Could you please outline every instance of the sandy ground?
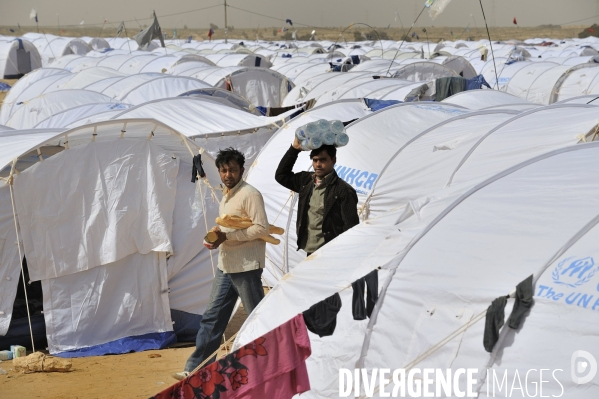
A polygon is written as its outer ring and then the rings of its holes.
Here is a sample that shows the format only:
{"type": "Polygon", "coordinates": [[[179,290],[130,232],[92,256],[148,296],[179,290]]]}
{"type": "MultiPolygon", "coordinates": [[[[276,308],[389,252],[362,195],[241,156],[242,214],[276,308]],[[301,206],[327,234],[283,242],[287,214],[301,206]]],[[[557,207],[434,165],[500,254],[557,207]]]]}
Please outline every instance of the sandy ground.
{"type": "MultiPolygon", "coordinates": [[[[121,399],[148,398],[176,382],[171,376],[172,372],[182,371],[185,361],[193,350],[193,346],[188,346],[120,355],[114,355],[73,359],[73,371],[68,373],[45,373],[21,374],[12,370],[12,361],[1,362],[0,367],[9,373],[0,376],[0,399],[31,398],[56,399],[121,399]],[[149,357],[156,354],[160,357],[149,357]]],[[[238,331],[247,317],[245,311],[241,307],[228,325],[225,335],[228,338],[238,331]]]]}
{"type": "MultiPolygon", "coordinates": [[[[2,79],[0,79],[0,82],[6,83],[10,85],[12,88],[17,81],[16,79],[12,80],[2,79]]],[[[1,106],[3,102],[5,97],[8,92],[0,92],[0,106],[1,106]]]]}

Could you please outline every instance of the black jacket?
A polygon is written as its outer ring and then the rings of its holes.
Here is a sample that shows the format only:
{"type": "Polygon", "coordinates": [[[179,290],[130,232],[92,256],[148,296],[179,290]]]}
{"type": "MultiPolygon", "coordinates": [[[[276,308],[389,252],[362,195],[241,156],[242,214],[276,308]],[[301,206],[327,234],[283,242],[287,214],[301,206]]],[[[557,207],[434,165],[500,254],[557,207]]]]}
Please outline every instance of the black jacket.
{"type": "MultiPolygon", "coordinates": [[[[325,244],[359,223],[359,218],[357,210],[358,199],[355,189],[337,176],[336,171],[332,171],[333,176],[325,188],[323,230],[325,244]]],[[[314,186],[313,172],[305,172],[293,173],[293,168],[300,151],[291,146],[280,162],[275,174],[275,178],[277,182],[288,189],[299,193],[297,227],[298,245],[307,233],[307,214],[310,200],[314,186]]]]}

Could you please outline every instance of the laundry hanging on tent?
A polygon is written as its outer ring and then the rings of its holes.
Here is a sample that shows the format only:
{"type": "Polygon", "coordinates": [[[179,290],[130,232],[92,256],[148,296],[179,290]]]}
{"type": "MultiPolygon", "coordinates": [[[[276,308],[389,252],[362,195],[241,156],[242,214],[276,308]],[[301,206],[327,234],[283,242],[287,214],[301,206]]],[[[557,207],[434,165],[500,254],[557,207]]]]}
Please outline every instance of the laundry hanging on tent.
{"type": "Polygon", "coordinates": [[[200,154],[193,156],[192,165],[193,165],[192,170],[192,174],[191,183],[195,183],[198,177],[203,178],[207,175],[206,174],[203,168],[203,164],[201,158],[201,154],[200,154]]]}
{"type": "Polygon", "coordinates": [[[209,399],[232,399],[236,398],[253,399],[273,398],[282,399],[290,399],[295,395],[311,390],[305,361],[311,354],[310,342],[303,315],[299,314],[290,320],[221,359],[210,364],[192,373],[188,377],[155,395],[153,399],[209,399]]]}
{"type": "Polygon", "coordinates": [[[502,296],[495,299],[487,309],[484,333],[483,338],[483,344],[487,352],[492,352],[493,349],[499,338],[499,332],[504,323],[504,310],[507,303],[507,296],[502,296]]]}
{"type": "Polygon", "coordinates": [[[332,335],[336,327],[336,317],[342,305],[340,295],[336,293],[331,296],[313,305],[307,310],[303,312],[305,322],[308,329],[321,337],[332,335]]]}
{"type": "MultiPolygon", "coordinates": [[[[510,296],[500,296],[494,300],[487,310],[483,342],[486,351],[491,353],[499,338],[499,332],[504,323],[504,316],[507,300],[510,296]]],[[[517,285],[515,295],[515,300],[513,308],[508,321],[508,326],[512,329],[518,329],[525,315],[531,308],[533,304],[533,274],[517,285]]]]}
{"type": "Polygon", "coordinates": [[[533,296],[534,292],[533,287],[533,277],[532,275],[516,286],[515,302],[508,321],[508,326],[513,329],[518,329],[525,314],[529,311],[533,304],[533,296]]]}
{"type": "Polygon", "coordinates": [[[435,79],[436,93],[435,101],[439,102],[455,94],[465,91],[466,79],[459,77],[444,77],[435,79]]]}
{"type": "Polygon", "coordinates": [[[469,90],[482,89],[482,86],[486,86],[487,88],[491,89],[491,87],[486,81],[483,75],[479,75],[475,77],[474,78],[466,79],[465,86],[465,91],[469,90]]]}
{"type": "Polygon", "coordinates": [[[365,320],[367,317],[370,318],[378,297],[378,269],[376,269],[352,283],[353,292],[352,303],[352,312],[354,320],[365,320]],[[366,303],[364,300],[364,290],[366,287],[366,303]]]}

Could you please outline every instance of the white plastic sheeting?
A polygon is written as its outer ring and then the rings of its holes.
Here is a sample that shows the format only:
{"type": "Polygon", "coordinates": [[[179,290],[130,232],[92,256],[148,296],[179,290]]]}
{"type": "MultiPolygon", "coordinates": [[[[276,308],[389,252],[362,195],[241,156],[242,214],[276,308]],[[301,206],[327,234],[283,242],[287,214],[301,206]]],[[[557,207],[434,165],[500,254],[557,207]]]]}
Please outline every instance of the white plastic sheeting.
{"type": "Polygon", "coordinates": [[[17,106],[6,125],[18,129],[26,129],[34,127],[40,122],[53,115],[61,111],[81,105],[99,103],[112,103],[112,99],[104,95],[90,91],[82,90],[61,90],[39,96],[27,102],[17,106]]]}
{"type": "Polygon", "coordinates": [[[521,104],[527,102],[521,98],[496,90],[482,90],[472,90],[459,93],[445,99],[441,102],[458,105],[469,109],[476,110],[501,105],[521,104]]]}
{"type": "Polygon", "coordinates": [[[119,113],[126,109],[130,108],[131,105],[119,103],[101,103],[97,104],[87,104],[78,106],[56,113],[53,115],[37,124],[34,128],[38,129],[41,128],[65,128],[75,122],[82,119],[111,111],[119,113]]]}
{"type": "Polygon", "coordinates": [[[49,68],[40,68],[26,75],[17,81],[9,91],[6,96],[2,104],[0,111],[0,124],[6,124],[11,114],[11,110],[20,94],[25,90],[33,83],[48,76],[57,74],[64,76],[70,75],[70,72],[59,69],[49,68]]]}
{"type": "Polygon", "coordinates": [[[116,262],[77,273],[42,281],[44,313],[49,350],[52,354],[64,351],[88,347],[131,336],[172,331],[172,325],[168,296],[165,253],[151,252],[145,255],[134,253],[116,262]]]}
{"type": "Polygon", "coordinates": [[[279,107],[283,106],[283,100],[293,86],[293,84],[283,75],[270,69],[253,67],[226,67],[222,68],[216,67],[207,67],[188,75],[201,80],[215,87],[220,88],[227,89],[227,79],[232,86],[231,90],[245,98],[255,106],[272,107],[279,107]]]}
{"type": "Polygon", "coordinates": [[[10,187],[6,185],[1,185],[0,188],[0,286],[0,336],[4,336],[8,329],[12,316],[14,302],[21,273],[12,205],[10,194],[10,187]]]}
{"type": "Polygon", "coordinates": [[[139,118],[153,118],[167,124],[188,137],[194,138],[195,143],[203,148],[215,157],[219,149],[234,146],[243,151],[247,161],[250,165],[263,146],[282,122],[280,117],[266,117],[258,116],[211,101],[209,97],[179,97],[175,98],[149,102],[123,112],[114,119],[139,118]]]}
{"type": "MultiPolygon", "coordinates": [[[[218,259],[218,251],[208,251],[201,243],[209,228],[213,227],[215,218],[219,215],[219,202],[214,200],[208,187],[200,187],[200,183],[193,184],[189,181],[193,170],[191,164],[181,161],[177,178],[177,190],[173,221],[172,237],[173,255],[168,258],[167,265],[168,284],[170,289],[169,298],[171,308],[194,314],[203,314],[209,299],[214,273],[218,259]],[[204,210],[206,210],[206,219],[204,219],[204,210]]],[[[213,170],[213,164],[211,158],[203,157],[204,165],[207,170],[213,170]]]]}
{"type": "MultiPolygon", "coordinates": [[[[522,375],[532,368],[562,369],[560,384],[554,381],[544,385],[543,394],[558,396],[567,391],[568,398],[585,398],[599,394],[596,376],[593,384],[577,385],[569,379],[572,354],[580,348],[592,348],[597,346],[597,335],[591,315],[592,307],[590,299],[580,302],[581,294],[588,298],[596,292],[593,284],[572,288],[558,284],[567,277],[555,277],[555,272],[575,259],[590,259],[598,254],[592,243],[596,237],[596,226],[599,186],[589,182],[585,174],[599,172],[596,166],[589,166],[599,153],[596,144],[561,150],[556,154],[542,157],[492,179],[486,184],[460,198],[445,211],[443,215],[426,227],[424,232],[391,269],[395,271],[390,283],[384,283],[385,293],[369,324],[372,334],[367,334],[363,341],[362,357],[357,366],[368,368],[377,367],[404,368],[421,355],[427,356],[418,362],[420,367],[458,368],[463,367],[483,369],[480,383],[484,382],[484,368],[488,365],[502,376],[506,370],[511,381],[517,371],[522,375]],[[535,285],[535,303],[524,324],[516,332],[505,326],[496,352],[488,354],[482,346],[484,323],[481,319],[492,300],[513,290],[516,285],[532,274],[539,280],[535,285]],[[543,297],[550,287],[565,297],[557,300],[543,297]],[[572,207],[570,202],[572,191],[583,201],[580,206],[572,207]],[[445,338],[450,339],[440,350],[426,351],[445,338]],[[560,343],[560,351],[547,351],[556,342],[560,343]],[[556,319],[562,328],[547,329],[556,319]],[[449,336],[461,326],[458,334],[449,336]]],[[[487,394],[481,385],[481,397],[493,397],[491,391],[487,394]]],[[[534,386],[530,380],[526,388],[534,386]]],[[[506,392],[500,397],[511,397],[506,392]]]]}
{"type": "Polygon", "coordinates": [[[25,251],[32,281],[60,277],[116,262],[133,253],[168,252],[172,251],[171,234],[178,160],[148,140],[124,139],[106,142],[94,142],[67,150],[31,167],[17,176],[14,184],[15,196],[25,251]]]}
{"type": "MultiPolygon", "coordinates": [[[[301,395],[309,398],[338,397],[339,368],[391,368],[420,367],[484,369],[487,362],[499,372],[519,370],[522,375],[532,368],[560,368],[567,373],[571,355],[581,345],[587,349],[597,345],[590,314],[592,301],[574,303],[582,294],[593,295],[594,287],[569,289],[571,303],[540,298],[541,288],[538,284],[536,302],[523,327],[498,347],[503,351],[500,362],[493,362],[482,346],[484,322],[480,321],[492,300],[511,291],[518,283],[531,274],[542,275],[539,283],[556,289],[565,288],[552,281],[552,272],[567,259],[579,259],[595,255],[592,237],[588,237],[589,249],[566,252],[584,230],[585,224],[597,217],[599,185],[590,183],[585,175],[595,173],[596,165],[589,170],[588,165],[599,153],[598,144],[584,144],[527,161],[495,176],[463,194],[432,201],[430,205],[423,204],[418,216],[398,224],[398,214],[394,212],[355,227],[307,259],[278,285],[256,309],[240,331],[234,349],[254,339],[335,292],[340,292],[344,305],[337,317],[337,327],[333,337],[319,338],[311,334],[312,355],[308,360],[312,391],[301,395]],[[349,283],[380,266],[379,285],[383,291],[371,320],[357,322],[352,319],[349,283]],[[461,331],[438,350],[433,350],[417,364],[410,364],[414,359],[471,321],[472,325],[461,331]],[[547,342],[568,342],[567,351],[547,353],[547,342]],[[571,207],[571,192],[584,199],[579,207],[571,207]],[[556,318],[569,329],[546,329],[556,318]],[[578,339],[569,339],[573,333],[578,339]]],[[[567,382],[568,397],[585,398],[596,384],[580,388],[567,382]]],[[[553,385],[545,393],[559,395],[559,386],[553,385]]]]}
{"type": "Polygon", "coordinates": [[[139,85],[120,97],[120,100],[126,103],[136,105],[148,102],[153,100],[179,96],[179,95],[192,90],[212,87],[212,86],[200,80],[187,77],[169,76],[157,78],[139,85]]]}

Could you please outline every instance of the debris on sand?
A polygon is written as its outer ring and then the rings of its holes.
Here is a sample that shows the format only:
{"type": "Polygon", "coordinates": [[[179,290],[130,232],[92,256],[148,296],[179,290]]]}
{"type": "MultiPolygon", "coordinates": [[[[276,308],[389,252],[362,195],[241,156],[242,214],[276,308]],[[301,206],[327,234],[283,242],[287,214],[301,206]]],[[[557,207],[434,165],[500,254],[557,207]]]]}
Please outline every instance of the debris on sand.
{"type": "Polygon", "coordinates": [[[67,372],[72,371],[72,362],[68,359],[64,359],[48,356],[40,352],[36,352],[27,356],[13,359],[13,364],[15,371],[19,371],[24,373],[45,372],[67,372]]]}

